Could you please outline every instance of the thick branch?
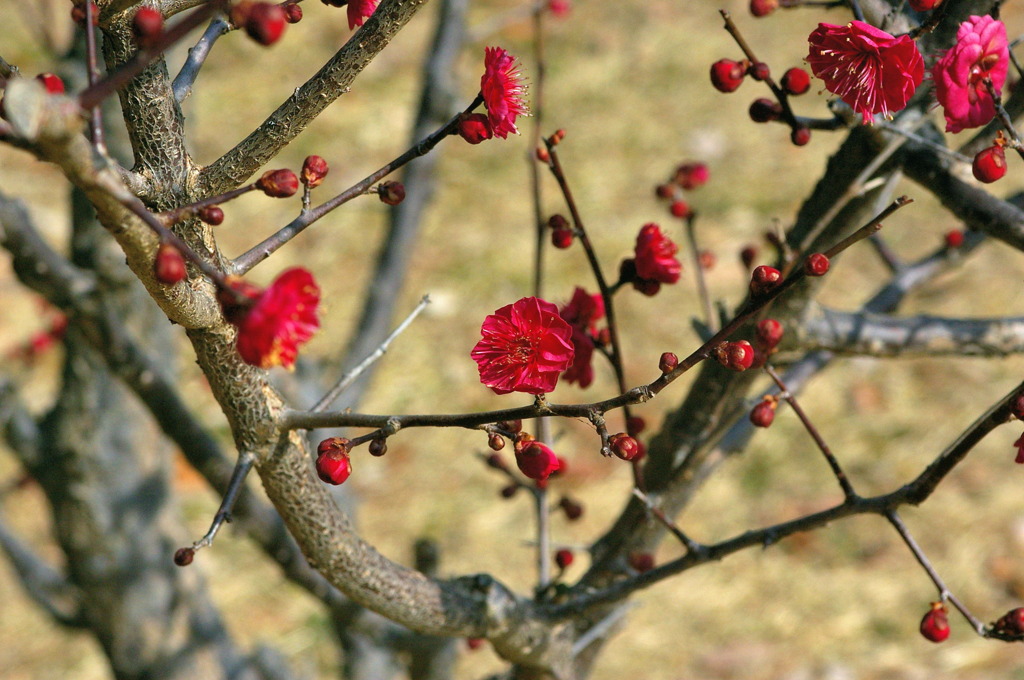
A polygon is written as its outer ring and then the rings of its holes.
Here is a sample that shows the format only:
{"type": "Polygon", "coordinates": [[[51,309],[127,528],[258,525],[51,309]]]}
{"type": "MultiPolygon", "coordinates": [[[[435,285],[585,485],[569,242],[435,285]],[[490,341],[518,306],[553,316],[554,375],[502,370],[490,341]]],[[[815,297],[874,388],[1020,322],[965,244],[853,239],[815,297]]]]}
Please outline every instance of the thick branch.
{"type": "Polygon", "coordinates": [[[1024,352],[1024,317],[975,319],[951,318],[922,315],[901,318],[883,314],[849,313],[818,307],[796,330],[797,341],[802,350],[826,350],[841,354],[851,354],[881,357],[920,356],[1004,356],[1024,352]]]}

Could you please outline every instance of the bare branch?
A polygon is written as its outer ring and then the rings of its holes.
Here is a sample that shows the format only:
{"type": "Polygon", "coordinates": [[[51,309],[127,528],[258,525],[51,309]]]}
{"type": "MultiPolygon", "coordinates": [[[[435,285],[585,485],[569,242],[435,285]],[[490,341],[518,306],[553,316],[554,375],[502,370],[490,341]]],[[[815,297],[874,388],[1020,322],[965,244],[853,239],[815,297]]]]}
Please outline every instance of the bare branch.
{"type": "Polygon", "coordinates": [[[1024,352],[1024,317],[1007,317],[976,319],[954,318],[920,315],[909,317],[896,317],[884,314],[842,312],[822,307],[816,307],[803,324],[794,330],[801,348],[830,351],[841,354],[896,358],[907,356],[975,356],[1000,357],[1024,352]]]}
{"type": "Polygon", "coordinates": [[[230,26],[227,21],[222,18],[214,18],[209,25],[195,46],[189,49],[187,58],[178,74],[174,79],[172,85],[175,100],[180,104],[191,94],[193,84],[198,76],[200,70],[216,41],[230,30],[230,26]]]}
{"type": "Polygon", "coordinates": [[[200,194],[207,195],[222,193],[238,185],[275,156],[329,105],[346,92],[356,77],[428,0],[384,0],[374,13],[337,53],[308,81],[295,89],[291,96],[254,131],[226,154],[203,170],[199,178],[200,194]]]}

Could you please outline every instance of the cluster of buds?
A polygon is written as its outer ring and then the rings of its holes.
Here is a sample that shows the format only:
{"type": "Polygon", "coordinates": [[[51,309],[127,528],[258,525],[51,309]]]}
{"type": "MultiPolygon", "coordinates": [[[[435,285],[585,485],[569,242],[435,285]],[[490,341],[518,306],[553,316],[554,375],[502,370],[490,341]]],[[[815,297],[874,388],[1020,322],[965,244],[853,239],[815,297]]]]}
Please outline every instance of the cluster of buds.
{"type": "Polygon", "coordinates": [[[689,204],[682,196],[682,192],[696,189],[704,185],[709,180],[709,172],[706,164],[699,162],[685,162],[677,167],[671,178],[666,182],[657,186],[655,192],[657,197],[669,201],[669,213],[676,218],[686,219],[692,216],[693,212],[689,204]]]}

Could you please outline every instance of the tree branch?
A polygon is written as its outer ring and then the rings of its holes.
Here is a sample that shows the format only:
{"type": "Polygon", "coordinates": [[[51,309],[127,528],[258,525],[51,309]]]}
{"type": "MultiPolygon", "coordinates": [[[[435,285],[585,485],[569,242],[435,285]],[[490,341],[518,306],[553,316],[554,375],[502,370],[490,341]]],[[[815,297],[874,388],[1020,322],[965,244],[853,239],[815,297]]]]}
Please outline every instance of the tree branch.
{"type": "Polygon", "coordinates": [[[202,170],[198,179],[199,193],[204,196],[222,193],[240,184],[271,159],[314,120],[325,108],[347,91],[354,80],[378,53],[383,50],[395,35],[428,0],[384,0],[374,13],[337,53],[308,81],[295,89],[291,96],[281,105],[253,132],[219,159],[202,170]]]}
{"type": "Polygon", "coordinates": [[[901,317],[865,312],[849,313],[816,306],[811,314],[794,330],[801,349],[830,351],[840,354],[882,357],[921,356],[975,356],[998,357],[1024,352],[1024,317],[1011,317],[976,319],[952,318],[923,315],[901,317]]]}

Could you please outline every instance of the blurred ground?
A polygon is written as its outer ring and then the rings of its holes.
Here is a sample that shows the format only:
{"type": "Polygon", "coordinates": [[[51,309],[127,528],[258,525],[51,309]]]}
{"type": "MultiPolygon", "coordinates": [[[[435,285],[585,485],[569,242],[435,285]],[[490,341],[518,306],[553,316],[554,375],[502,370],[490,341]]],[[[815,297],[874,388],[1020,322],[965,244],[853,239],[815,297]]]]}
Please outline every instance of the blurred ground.
{"type": "MultiPolygon", "coordinates": [[[[720,95],[706,81],[710,62],[740,54],[721,27],[718,7],[731,9],[750,43],[776,74],[803,62],[806,36],[818,21],[845,22],[846,14],[805,9],[753,20],[742,2],[577,2],[569,18],[550,22],[544,132],[568,130],[560,152],[595,245],[610,275],[645,221],[671,223],[652,191],[681,160],[708,162],[713,180],[693,196],[703,242],[719,256],[709,278],[713,295],[734,305],[745,284],[736,253],[777,220],[787,226],[841,136],[817,132],[807,148],[792,147],[784,127],[754,125],[746,115],[748,103],[768,90],[750,81],[732,96],[720,95]]],[[[934,589],[887,525],[875,518],[859,518],[687,573],[644,594],[596,668],[594,679],[882,680],[1024,678],[1021,647],[980,640],[954,615],[951,641],[931,646],[916,631],[934,589]]],[[[404,310],[427,292],[436,302],[385,358],[365,408],[369,412],[454,412],[520,403],[480,388],[469,355],[484,314],[529,293],[532,251],[527,165],[530,120],[523,136],[472,147],[455,138],[442,144],[444,181],[427,221],[406,290],[404,310]]],[[[368,538],[394,559],[409,561],[413,539],[431,535],[442,547],[446,574],[489,572],[523,591],[532,586],[530,509],[524,497],[499,501],[500,481],[475,460],[484,439],[467,433],[416,431],[395,436],[385,459],[359,459],[350,484],[361,494],[360,522],[368,538]]],[[[985,408],[1020,381],[1024,359],[842,360],[813,383],[801,400],[864,493],[889,490],[913,476],[985,408]]],[[[988,621],[1024,600],[1024,514],[1011,445],[1021,428],[1007,426],[988,438],[928,503],[903,515],[952,588],[988,621]]],[[[235,35],[221,41],[185,108],[199,161],[211,162],[254,127],[349,36],[342,12],[308,1],[305,18],[271,51],[235,35]]],[[[341,190],[403,151],[418,90],[418,66],[434,20],[429,6],[335,105],[272,165],[296,167],[309,152],[323,155],[333,168],[321,194],[341,190]]],[[[679,521],[698,539],[712,541],[835,502],[835,487],[791,413],[785,411],[743,456],[725,466],[679,521]]],[[[300,670],[327,677],[337,663],[325,614],[229,528],[197,562],[239,641],[274,645],[300,670]]],[[[344,346],[384,223],[384,207],[373,198],[354,202],[296,240],[252,275],[263,282],[293,262],[310,267],[323,284],[328,315],[308,351],[328,355],[344,346]]],[[[60,630],[26,599],[6,562],[0,568],[0,676],[13,680],[111,677],[97,646],[88,635],[60,630]]],[[[989,243],[959,268],[909,299],[905,311],[974,316],[1024,315],[1024,258],[1001,245],[989,243]]],[[[572,471],[555,489],[581,498],[588,511],[579,523],[554,522],[555,541],[582,548],[599,535],[629,494],[626,466],[599,458],[585,425],[565,424],[555,432],[572,471]]],[[[698,309],[688,263],[681,284],[651,299],[625,293],[618,300],[631,385],[650,379],[660,352],[695,347],[689,321],[698,309]]],[[[0,147],[0,181],[5,192],[23,198],[46,235],[60,244],[67,217],[52,192],[60,177],[25,154],[0,147]]],[[[902,189],[917,201],[886,226],[886,238],[908,260],[938,247],[945,232],[959,227],[917,186],[902,189]]],[[[51,68],[29,19],[48,4],[0,0],[0,55],[30,75],[51,68]]],[[[237,254],[290,217],[295,205],[251,196],[226,206],[227,220],[218,232],[228,255],[237,254]]],[[[855,248],[833,269],[824,298],[832,305],[851,310],[876,287],[884,273],[867,248],[855,248]]],[[[4,356],[39,327],[36,302],[21,290],[0,254],[0,351],[4,356]]],[[[11,525],[55,561],[40,495],[30,488],[14,492],[3,505],[11,525]]],[[[468,47],[461,68],[468,102],[482,68],[482,46],[498,44],[523,57],[526,73],[532,72],[527,24],[512,24],[468,47]]],[[[564,302],[577,282],[591,287],[580,251],[548,252],[547,298],[564,302]]],[[[183,513],[193,535],[202,535],[218,500],[185,470],[179,475],[183,513]]],[[[48,356],[30,368],[14,367],[36,407],[43,408],[55,383],[59,357],[48,356]]],[[[477,678],[501,665],[487,649],[465,655],[458,678],[477,678]]],[[[682,380],[640,412],[653,425],[686,394],[682,380]]],[[[197,375],[182,376],[212,428],[225,430],[197,375]]],[[[597,384],[584,394],[563,386],[559,401],[612,394],[611,374],[599,368],[597,384]]],[[[475,3],[471,23],[481,25],[512,5],[495,0],[475,3]]],[[[1004,196],[1021,187],[1024,169],[1011,159],[1009,176],[991,190],[1004,196]]],[[[800,113],[822,112],[818,81],[797,104],[800,113]]],[[[1012,37],[1024,27],[1018,7],[1003,9],[1012,37]]],[[[545,186],[545,213],[562,210],[550,181],[545,186]]],[[[17,473],[7,452],[0,456],[2,479],[17,473]]],[[[51,2],[61,23],[68,4],[51,2]]],[[[679,554],[666,542],[659,560],[679,554]]]]}

